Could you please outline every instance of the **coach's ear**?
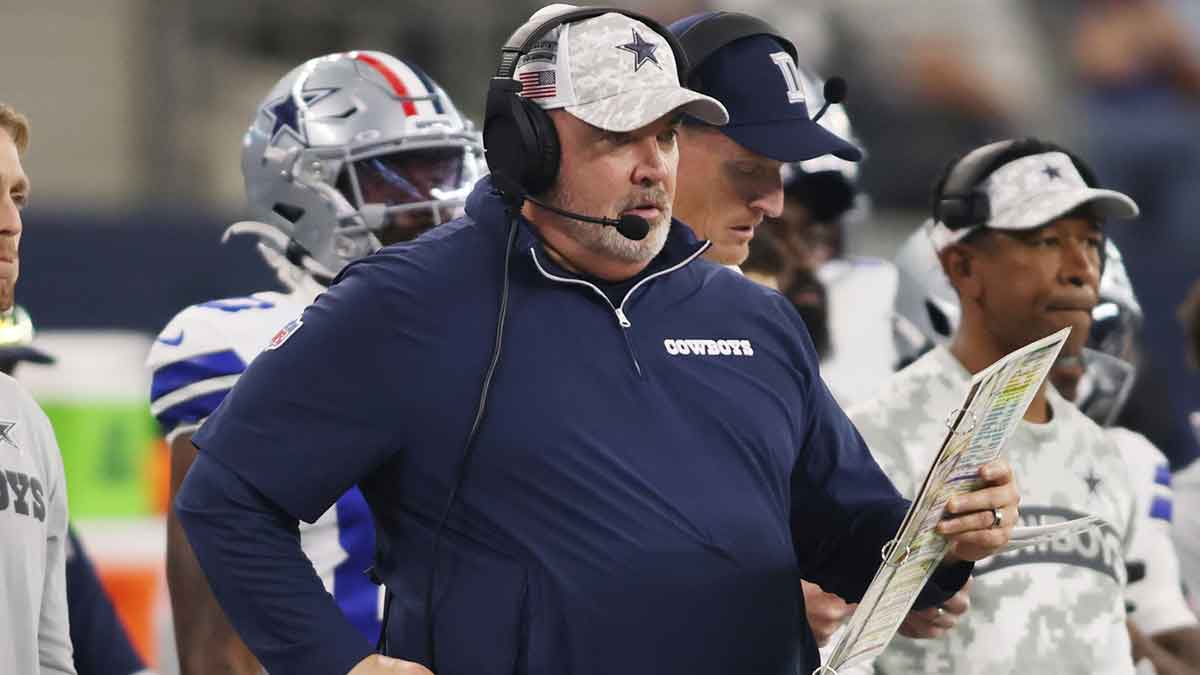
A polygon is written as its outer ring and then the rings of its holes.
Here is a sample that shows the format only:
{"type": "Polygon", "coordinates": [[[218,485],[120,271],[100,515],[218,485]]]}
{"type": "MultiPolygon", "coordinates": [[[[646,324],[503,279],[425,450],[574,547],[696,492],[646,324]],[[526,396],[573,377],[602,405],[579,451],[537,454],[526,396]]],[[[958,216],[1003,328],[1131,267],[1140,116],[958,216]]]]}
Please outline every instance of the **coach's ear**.
{"type": "Polygon", "coordinates": [[[963,244],[952,244],[939,254],[940,261],[947,276],[960,297],[960,302],[970,299],[975,300],[979,298],[982,293],[982,280],[978,268],[978,252],[963,244]]]}

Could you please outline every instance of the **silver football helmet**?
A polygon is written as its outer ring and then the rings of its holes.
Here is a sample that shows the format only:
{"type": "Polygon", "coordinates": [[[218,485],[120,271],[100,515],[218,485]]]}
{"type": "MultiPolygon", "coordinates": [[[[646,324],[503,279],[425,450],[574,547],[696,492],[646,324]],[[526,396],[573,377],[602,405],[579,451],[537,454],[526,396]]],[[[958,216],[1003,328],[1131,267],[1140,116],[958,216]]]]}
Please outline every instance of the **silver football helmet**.
{"type": "Polygon", "coordinates": [[[1084,372],[1079,382],[1076,403],[1082,411],[1103,427],[1113,424],[1126,403],[1134,385],[1141,359],[1141,333],[1143,322],[1143,314],[1119,250],[1109,239],[1106,243],[1104,270],[1100,281],[1099,302],[1092,312],[1093,322],[1083,354],[1084,372]]]}
{"type": "Polygon", "coordinates": [[[949,343],[961,319],[961,308],[957,294],[944,271],[930,235],[932,221],[927,221],[903,242],[894,260],[898,274],[898,284],[894,302],[893,337],[899,361],[898,368],[913,362],[932,347],[949,343]]]}
{"type": "Polygon", "coordinates": [[[415,66],[380,52],[354,51],[313,58],[281,78],[260,105],[243,142],[242,167],[249,204],[258,223],[237,223],[229,233],[254,233],[263,238],[260,248],[275,249],[268,259],[275,266],[282,256],[315,277],[332,278],[350,261],[370,253],[385,243],[410,239],[429,228],[458,216],[472,186],[484,171],[481,138],[440,87],[415,66]]]}

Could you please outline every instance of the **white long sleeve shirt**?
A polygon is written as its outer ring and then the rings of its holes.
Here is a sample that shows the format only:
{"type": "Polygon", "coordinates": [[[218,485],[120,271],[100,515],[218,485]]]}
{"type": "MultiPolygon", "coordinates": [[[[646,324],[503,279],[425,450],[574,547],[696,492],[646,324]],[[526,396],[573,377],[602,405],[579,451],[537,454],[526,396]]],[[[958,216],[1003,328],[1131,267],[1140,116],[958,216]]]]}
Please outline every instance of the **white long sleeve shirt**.
{"type": "Polygon", "coordinates": [[[74,675],[66,596],[65,567],[68,516],[66,487],[61,456],[49,420],[27,392],[11,378],[0,373],[0,563],[0,672],[27,675],[74,675]]]}
{"type": "MultiPolygon", "coordinates": [[[[896,637],[876,662],[877,671],[885,674],[990,675],[997,673],[1087,673],[1091,675],[1132,675],[1134,671],[1125,619],[1126,554],[1135,529],[1136,500],[1127,465],[1113,439],[1052,388],[1046,388],[1053,419],[1041,425],[1022,421],[1003,448],[1021,492],[1020,525],[1046,525],[1085,515],[1097,515],[1105,521],[1099,529],[1071,539],[987,558],[977,563],[970,592],[971,608],[952,631],[937,639],[922,640],[896,637]]],[[[945,347],[937,347],[890,379],[875,398],[855,405],[847,412],[883,470],[905,497],[915,495],[946,431],[945,420],[969,388],[970,374],[945,347]]]]}

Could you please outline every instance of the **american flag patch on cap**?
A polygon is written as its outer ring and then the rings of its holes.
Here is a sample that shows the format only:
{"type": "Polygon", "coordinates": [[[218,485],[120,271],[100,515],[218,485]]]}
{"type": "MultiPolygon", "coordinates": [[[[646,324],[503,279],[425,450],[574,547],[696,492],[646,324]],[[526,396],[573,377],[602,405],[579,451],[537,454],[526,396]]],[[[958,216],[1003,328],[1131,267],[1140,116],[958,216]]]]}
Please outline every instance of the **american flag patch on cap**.
{"type": "Polygon", "coordinates": [[[520,96],[533,99],[554,97],[557,93],[556,82],[556,72],[552,70],[542,70],[540,71],[528,71],[518,75],[518,79],[523,86],[520,96]]]}

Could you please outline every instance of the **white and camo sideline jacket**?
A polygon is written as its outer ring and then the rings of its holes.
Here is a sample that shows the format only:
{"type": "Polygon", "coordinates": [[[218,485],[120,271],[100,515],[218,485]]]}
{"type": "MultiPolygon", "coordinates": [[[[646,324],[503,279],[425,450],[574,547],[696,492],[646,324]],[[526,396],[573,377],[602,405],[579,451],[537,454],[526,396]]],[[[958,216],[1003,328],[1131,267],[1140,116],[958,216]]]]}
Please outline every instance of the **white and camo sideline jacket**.
{"type": "MultiPolygon", "coordinates": [[[[886,674],[917,673],[966,675],[1004,673],[1087,673],[1091,675],[1130,675],[1134,672],[1125,620],[1126,557],[1132,536],[1136,500],[1125,462],[1115,442],[1074,406],[1047,386],[1052,419],[1043,425],[1021,421],[1003,451],[1013,468],[1021,496],[1020,525],[1050,524],[1092,513],[1104,519],[1102,527],[1076,537],[987,558],[977,563],[970,589],[971,608],[956,627],[939,639],[913,640],[897,636],[876,662],[877,671],[886,674]]],[[[945,435],[947,415],[960,404],[969,386],[970,374],[947,349],[939,346],[891,378],[873,399],[854,406],[848,413],[879,464],[903,496],[913,497],[945,435]]]]}

